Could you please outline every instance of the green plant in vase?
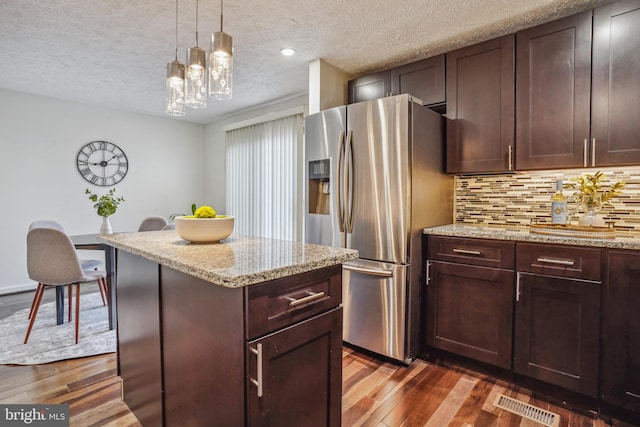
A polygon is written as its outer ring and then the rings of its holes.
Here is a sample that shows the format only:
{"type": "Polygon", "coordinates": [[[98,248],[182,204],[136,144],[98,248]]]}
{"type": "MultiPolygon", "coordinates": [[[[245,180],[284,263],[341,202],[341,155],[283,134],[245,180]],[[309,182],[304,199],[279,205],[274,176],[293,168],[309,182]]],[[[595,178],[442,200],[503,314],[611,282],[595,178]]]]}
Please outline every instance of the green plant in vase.
{"type": "Polygon", "coordinates": [[[606,177],[605,173],[599,171],[594,174],[584,174],[578,177],[571,179],[569,183],[565,184],[565,187],[576,190],[573,197],[576,202],[584,209],[585,215],[579,219],[579,224],[585,226],[605,226],[604,220],[599,214],[601,207],[613,207],[611,200],[621,194],[622,190],[626,184],[622,181],[618,181],[605,188],[604,181],[606,177]]]}
{"type": "Polygon", "coordinates": [[[89,194],[88,199],[95,203],[93,206],[96,210],[97,214],[103,218],[100,234],[112,234],[112,229],[108,217],[116,213],[118,205],[126,200],[121,196],[117,197],[114,195],[117,189],[113,188],[101,196],[99,196],[88,189],[85,189],[85,194],[89,194]]]}

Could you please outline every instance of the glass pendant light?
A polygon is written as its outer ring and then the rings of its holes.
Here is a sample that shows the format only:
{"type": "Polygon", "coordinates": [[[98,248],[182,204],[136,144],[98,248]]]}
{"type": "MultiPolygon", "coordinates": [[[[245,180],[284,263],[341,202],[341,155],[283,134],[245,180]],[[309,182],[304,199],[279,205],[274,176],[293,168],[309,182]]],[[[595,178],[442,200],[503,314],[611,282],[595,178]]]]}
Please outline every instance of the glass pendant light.
{"type": "Polygon", "coordinates": [[[221,0],[220,31],[216,32],[211,35],[211,50],[209,54],[209,66],[208,70],[209,78],[209,96],[219,100],[227,100],[232,98],[233,48],[233,42],[231,36],[223,32],[223,0],[221,0]]]}
{"type": "Polygon", "coordinates": [[[177,58],[178,30],[178,0],[176,0],[176,25],[175,60],[167,63],[166,86],[166,105],[165,110],[166,114],[173,116],[185,116],[185,68],[183,64],[179,62],[177,58]]]}
{"type": "Polygon", "coordinates": [[[205,108],[206,104],[207,86],[206,82],[207,78],[206,56],[206,52],[198,47],[198,0],[196,0],[196,46],[187,50],[186,71],[186,97],[185,101],[187,106],[193,108],[205,108]]]}

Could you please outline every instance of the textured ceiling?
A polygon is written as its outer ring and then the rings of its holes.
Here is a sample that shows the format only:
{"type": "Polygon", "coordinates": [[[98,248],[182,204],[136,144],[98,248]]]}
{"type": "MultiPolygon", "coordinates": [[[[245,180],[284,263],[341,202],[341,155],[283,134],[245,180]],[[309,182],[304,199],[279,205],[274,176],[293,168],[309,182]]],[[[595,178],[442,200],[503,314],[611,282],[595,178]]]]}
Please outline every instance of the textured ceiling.
{"type": "MultiPolygon", "coordinates": [[[[511,32],[609,2],[603,0],[233,0],[224,2],[224,31],[234,37],[234,95],[231,101],[209,101],[206,110],[187,109],[187,116],[177,119],[198,123],[210,123],[232,113],[275,100],[306,93],[308,86],[308,62],[318,58],[355,75],[406,63],[511,32]],[[298,53],[292,57],[284,57],[278,53],[282,47],[293,47],[298,53]]],[[[13,90],[128,111],[164,116],[165,64],[173,59],[175,46],[175,2],[171,0],[0,0],[0,87],[13,90]]],[[[179,6],[178,57],[183,63],[186,49],[195,44],[195,0],[181,0],[179,6]]],[[[220,1],[216,0],[201,0],[199,6],[199,46],[208,51],[210,32],[219,30],[220,1]]]]}

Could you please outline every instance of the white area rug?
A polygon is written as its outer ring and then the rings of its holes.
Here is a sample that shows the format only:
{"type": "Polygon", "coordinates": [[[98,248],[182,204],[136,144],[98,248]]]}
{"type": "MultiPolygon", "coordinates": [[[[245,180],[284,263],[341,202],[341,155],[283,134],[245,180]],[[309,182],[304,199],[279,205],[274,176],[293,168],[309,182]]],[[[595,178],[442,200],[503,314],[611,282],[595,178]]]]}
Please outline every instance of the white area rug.
{"type": "MultiPolygon", "coordinates": [[[[104,306],[99,292],[87,294],[81,294],[79,334],[79,343],[75,345],[75,318],[68,322],[68,308],[65,304],[65,323],[61,325],[56,325],[55,302],[46,303],[41,305],[27,344],[23,344],[24,338],[28,325],[28,318],[29,309],[21,310],[7,318],[0,320],[0,364],[17,364],[21,365],[40,364],[61,360],[88,356],[116,351],[116,330],[109,330],[108,323],[108,308],[104,306]]],[[[71,312],[75,317],[75,306],[71,312]]]]}

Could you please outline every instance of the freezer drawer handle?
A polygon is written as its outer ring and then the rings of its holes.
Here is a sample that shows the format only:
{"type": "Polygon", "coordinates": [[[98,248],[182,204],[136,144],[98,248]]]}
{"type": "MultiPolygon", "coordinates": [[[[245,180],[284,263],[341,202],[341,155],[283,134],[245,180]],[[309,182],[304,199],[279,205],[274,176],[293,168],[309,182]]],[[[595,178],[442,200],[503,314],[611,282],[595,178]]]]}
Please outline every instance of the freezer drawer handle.
{"type": "Polygon", "coordinates": [[[480,251],[472,250],[458,249],[454,248],[453,250],[452,248],[452,252],[461,254],[472,255],[481,255],[481,253],[480,251]]]}
{"type": "Polygon", "coordinates": [[[387,277],[393,277],[393,272],[389,270],[384,270],[372,269],[364,267],[355,266],[343,264],[343,269],[360,273],[378,276],[387,277]]]}
{"type": "Polygon", "coordinates": [[[562,260],[546,258],[539,257],[541,258],[537,258],[537,262],[544,263],[553,264],[557,265],[572,266],[575,264],[574,261],[566,260],[562,260]]]}
{"type": "Polygon", "coordinates": [[[286,299],[290,301],[289,304],[290,307],[294,307],[303,304],[319,299],[325,296],[325,295],[324,291],[316,293],[310,292],[312,291],[307,291],[307,296],[297,299],[290,297],[287,296],[286,299]]]}
{"type": "Polygon", "coordinates": [[[251,382],[257,387],[257,397],[261,398],[263,395],[263,346],[261,343],[257,343],[257,348],[250,347],[250,351],[257,356],[257,379],[250,378],[251,382]]]}

